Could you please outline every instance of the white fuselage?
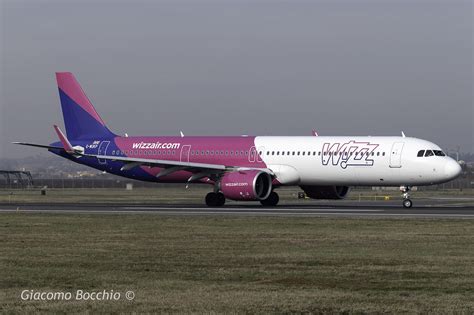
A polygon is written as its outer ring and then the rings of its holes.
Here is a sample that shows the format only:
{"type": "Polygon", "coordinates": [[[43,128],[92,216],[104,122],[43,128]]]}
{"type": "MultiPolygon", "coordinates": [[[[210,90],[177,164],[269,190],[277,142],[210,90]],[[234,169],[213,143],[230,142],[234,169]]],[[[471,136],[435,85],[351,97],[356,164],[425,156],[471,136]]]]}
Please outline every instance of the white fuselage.
{"type": "Polygon", "coordinates": [[[352,186],[363,185],[380,186],[413,185],[429,185],[448,181],[458,176],[461,171],[459,164],[451,158],[443,155],[417,156],[421,150],[428,150],[442,152],[436,144],[420,139],[405,137],[326,137],[322,136],[306,137],[263,137],[255,137],[255,145],[263,161],[276,175],[277,180],[283,185],[345,185],[352,186]]]}

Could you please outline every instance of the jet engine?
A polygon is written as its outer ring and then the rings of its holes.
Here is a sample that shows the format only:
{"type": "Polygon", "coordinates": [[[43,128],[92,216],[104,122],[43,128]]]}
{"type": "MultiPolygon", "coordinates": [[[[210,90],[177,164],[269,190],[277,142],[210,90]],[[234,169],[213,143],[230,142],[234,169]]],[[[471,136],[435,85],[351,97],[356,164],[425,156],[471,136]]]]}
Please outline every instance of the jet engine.
{"type": "Polygon", "coordinates": [[[344,199],[348,195],[350,188],[347,186],[300,186],[306,194],[309,197],[313,199],[344,199]]]}
{"type": "Polygon", "coordinates": [[[272,179],[269,173],[257,170],[250,170],[246,171],[237,171],[224,174],[220,181],[220,190],[226,198],[234,200],[245,200],[249,201],[256,200],[264,200],[269,196],[272,190],[272,179]]]}

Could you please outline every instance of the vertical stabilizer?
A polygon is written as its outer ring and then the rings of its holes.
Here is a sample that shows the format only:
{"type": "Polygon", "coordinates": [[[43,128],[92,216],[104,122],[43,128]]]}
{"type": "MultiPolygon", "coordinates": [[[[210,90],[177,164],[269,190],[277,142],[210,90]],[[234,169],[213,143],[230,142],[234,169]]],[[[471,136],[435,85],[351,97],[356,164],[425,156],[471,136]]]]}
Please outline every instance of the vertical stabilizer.
{"type": "Polygon", "coordinates": [[[56,76],[66,131],[67,135],[70,140],[90,139],[104,139],[111,138],[115,136],[106,126],[104,122],[99,115],[75,78],[73,74],[69,72],[57,72],[56,76]]]}

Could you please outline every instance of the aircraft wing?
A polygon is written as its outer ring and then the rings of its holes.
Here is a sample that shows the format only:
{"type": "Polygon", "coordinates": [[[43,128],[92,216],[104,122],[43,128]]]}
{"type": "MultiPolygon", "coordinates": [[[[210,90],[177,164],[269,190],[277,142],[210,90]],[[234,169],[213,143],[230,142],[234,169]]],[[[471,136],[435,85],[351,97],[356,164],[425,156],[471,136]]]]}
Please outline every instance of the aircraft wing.
{"type": "Polygon", "coordinates": [[[227,169],[227,166],[219,164],[196,163],[190,162],[184,162],[167,160],[163,160],[142,158],[125,157],[102,155],[86,154],[82,154],[82,156],[89,157],[96,157],[97,159],[114,161],[118,161],[128,163],[133,163],[137,166],[147,166],[164,168],[172,166],[179,166],[181,167],[192,168],[211,169],[223,171],[227,169]]]}
{"type": "Polygon", "coordinates": [[[208,177],[226,172],[252,170],[261,170],[268,173],[272,176],[275,174],[269,169],[265,168],[255,168],[249,167],[231,166],[220,164],[214,164],[176,161],[141,158],[124,157],[103,155],[85,154],[80,154],[81,156],[90,157],[94,157],[98,159],[123,162],[127,163],[120,170],[129,170],[135,167],[143,166],[154,167],[158,167],[163,169],[155,176],[158,178],[168,175],[177,171],[188,171],[194,174],[187,180],[190,182],[206,177],[208,177]]]}

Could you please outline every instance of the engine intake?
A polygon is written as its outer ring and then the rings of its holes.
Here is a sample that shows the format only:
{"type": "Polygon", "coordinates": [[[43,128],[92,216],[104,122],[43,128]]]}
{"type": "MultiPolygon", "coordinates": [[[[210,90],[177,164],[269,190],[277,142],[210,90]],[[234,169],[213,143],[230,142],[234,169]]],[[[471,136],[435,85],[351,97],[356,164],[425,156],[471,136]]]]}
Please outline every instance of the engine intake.
{"type": "Polygon", "coordinates": [[[309,197],[313,199],[344,199],[348,194],[350,190],[348,186],[300,186],[306,194],[309,197]]]}
{"type": "Polygon", "coordinates": [[[262,200],[268,197],[272,190],[272,178],[268,173],[257,170],[251,170],[245,171],[227,173],[221,178],[220,185],[220,189],[226,198],[234,200],[262,200]]]}

